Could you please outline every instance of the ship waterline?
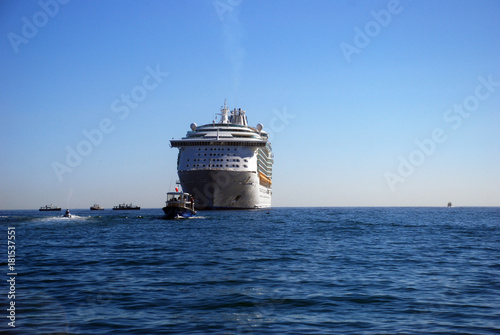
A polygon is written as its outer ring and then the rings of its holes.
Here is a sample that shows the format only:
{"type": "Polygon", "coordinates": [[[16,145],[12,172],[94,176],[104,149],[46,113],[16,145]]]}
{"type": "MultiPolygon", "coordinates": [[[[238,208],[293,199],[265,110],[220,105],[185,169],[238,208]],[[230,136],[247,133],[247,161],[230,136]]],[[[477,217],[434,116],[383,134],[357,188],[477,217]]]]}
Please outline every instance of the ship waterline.
{"type": "Polygon", "coordinates": [[[267,133],[263,129],[263,124],[258,124],[255,128],[248,126],[246,112],[240,109],[228,110],[226,104],[221,109],[221,117],[218,123],[214,122],[200,126],[193,123],[186,136],[179,140],[171,140],[171,146],[179,149],[177,167],[180,183],[184,192],[187,192],[194,196],[197,209],[237,209],[266,208],[271,206],[272,190],[272,172],[273,156],[267,133]]]}
{"type": "Polygon", "coordinates": [[[241,209],[264,208],[271,207],[271,198],[272,190],[259,184],[259,178],[255,172],[244,171],[244,172],[220,170],[202,170],[200,171],[178,171],[180,180],[183,190],[193,195],[196,200],[196,207],[200,209],[241,209]]]}

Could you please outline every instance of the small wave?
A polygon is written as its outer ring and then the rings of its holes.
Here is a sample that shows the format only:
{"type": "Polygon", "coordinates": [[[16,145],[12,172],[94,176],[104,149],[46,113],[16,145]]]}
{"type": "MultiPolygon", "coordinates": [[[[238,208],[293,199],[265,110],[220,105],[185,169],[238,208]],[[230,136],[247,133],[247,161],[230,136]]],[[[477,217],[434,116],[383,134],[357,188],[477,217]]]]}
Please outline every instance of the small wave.
{"type": "Polygon", "coordinates": [[[207,217],[199,216],[195,216],[197,215],[186,218],[188,219],[204,219],[207,217]]]}
{"type": "Polygon", "coordinates": [[[157,217],[158,219],[172,221],[182,221],[186,220],[201,219],[206,219],[206,217],[200,216],[182,217],[177,217],[172,220],[168,219],[167,220],[165,215],[157,217]]]}

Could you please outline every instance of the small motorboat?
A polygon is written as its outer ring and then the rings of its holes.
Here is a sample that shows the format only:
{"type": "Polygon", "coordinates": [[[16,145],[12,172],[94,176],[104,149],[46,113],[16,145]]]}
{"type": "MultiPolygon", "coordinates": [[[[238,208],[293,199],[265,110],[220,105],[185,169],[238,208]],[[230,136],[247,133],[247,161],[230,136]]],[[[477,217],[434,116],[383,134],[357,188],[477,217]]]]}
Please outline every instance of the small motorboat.
{"type": "Polygon", "coordinates": [[[47,205],[43,207],[40,207],[39,211],[61,211],[61,208],[56,206],[54,206],[51,204],[52,205],[47,205]]]}
{"type": "Polygon", "coordinates": [[[66,217],[71,218],[72,216],[69,210],[68,208],[63,216],[64,217],[66,217]]]}
{"type": "Polygon", "coordinates": [[[168,192],[167,197],[166,206],[162,208],[165,214],[165,219],[179,219],[188,218],[192,217],[196,215],[196,211],[194,209],[194,198],[188,193],[180,192],[176,186],[176,192],[168,192]]]}
{"type": "Polygon", "coordinates": [[[104,208],[102,208],[99,204],[95,204],[89,208],[91,209],[89,210],[104,210],[104,208]]]}

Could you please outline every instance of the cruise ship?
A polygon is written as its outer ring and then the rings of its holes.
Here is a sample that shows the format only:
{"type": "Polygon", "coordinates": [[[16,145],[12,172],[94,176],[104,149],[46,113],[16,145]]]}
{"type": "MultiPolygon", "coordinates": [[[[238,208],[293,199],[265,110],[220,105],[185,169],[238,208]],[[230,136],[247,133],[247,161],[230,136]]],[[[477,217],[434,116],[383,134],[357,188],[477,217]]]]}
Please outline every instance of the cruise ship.
{"type": "Polygon", "coordinates": [[[272,173],[273,155],[268,133],[264,131],[261,123],[257,124],[255,128],[249,126],[245,112],[240,108],[230,111],[225,102],[220,114],[220,120],[200,126],[192,123],[185,137],[178,140],[171,140],[171,147],[179,149],[177,164],[178,175],[183,191],[192,195],[195,199],[196,209],[241,209],[264,208],[271,206],[272,190],[272,173]]]}

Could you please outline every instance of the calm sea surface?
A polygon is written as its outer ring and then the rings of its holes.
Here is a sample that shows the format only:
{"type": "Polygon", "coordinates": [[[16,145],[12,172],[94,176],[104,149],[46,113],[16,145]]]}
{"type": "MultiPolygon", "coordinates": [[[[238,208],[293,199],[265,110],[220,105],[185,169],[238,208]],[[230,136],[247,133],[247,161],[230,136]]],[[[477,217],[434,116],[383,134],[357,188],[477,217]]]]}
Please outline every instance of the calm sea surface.
{"type": "Polygon", "coordinates": [[[201,211],[198,218],[172,221],[161,220],[161,209],[122,212],[112,211],[73,210],[74,218],[59,217],[65,212],[0,211],[2,254],[0,258],[2,282],[0,332],[18,334],[361,334],[500,334],[500,208],[274,208],[270,210],[240,211],[201,211]],[[8,299],[9,284],[7,252],[8,227],[15,227],[15,299],[8,299]],[[10,328],[7,309],[11,300],[15,302],[15,328],[10,328]]]}

